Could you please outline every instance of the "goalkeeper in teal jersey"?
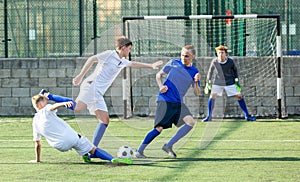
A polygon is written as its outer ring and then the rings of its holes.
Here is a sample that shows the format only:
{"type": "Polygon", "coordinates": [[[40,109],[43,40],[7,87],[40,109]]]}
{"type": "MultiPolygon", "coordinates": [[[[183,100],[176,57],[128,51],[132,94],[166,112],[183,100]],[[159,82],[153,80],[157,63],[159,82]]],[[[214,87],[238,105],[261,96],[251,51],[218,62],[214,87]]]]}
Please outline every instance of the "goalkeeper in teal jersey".
{"type": "Polygon", "coordinates": [[[227,52],[228,48],[221,45],[215,48],[217,57],[213,59],[209,68],[207,76],[207,82],[204,91],[206,95],[211,91],[210,97],[208,101],[208,112],[207,117],[202,120],[203,122],[207,122],[212,120],[212,114],[215,102],[216,96],[221,96],[224,88],[228,97],[232,96],[236,97],[241,108],[247,121],[254,121],[257,119],[249,115],[245,101],[241,93],[241,88],[239,84],[238,76],[238,72],[237,68],[233,59],[227,57],[227,52]]]}

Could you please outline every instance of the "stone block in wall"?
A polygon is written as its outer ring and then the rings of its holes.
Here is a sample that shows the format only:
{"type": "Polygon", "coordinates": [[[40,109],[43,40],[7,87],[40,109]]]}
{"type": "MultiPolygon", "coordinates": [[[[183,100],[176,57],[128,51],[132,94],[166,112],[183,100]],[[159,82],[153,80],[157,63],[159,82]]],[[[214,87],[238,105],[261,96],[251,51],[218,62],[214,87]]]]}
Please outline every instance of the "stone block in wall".
{"type": "Polygon", "coordinates": [[[11,69],[12,67],[12,63],[17,59],[11,58],[4,58],[6,59],[1,59],[0,64],[1,67],[0,68],[3,69],[11,69]]]}
{"type": "MultiPolygon", "coordinates": [[[[277,93],[277,86],[275,85],[271,86],[266,87],[268,88],[263,87],[257,88],[256,95],[257,96],[267,96],[265,95],[270,96],[275,96],[277,93]]],[[[251,96],[250,94],[249,96],[251,96]]]]}
{"type": "Polygon", "coordinates": [[[256,109],[258,114],[259,112],[262,117],[266,116],[270,116],[274,115],[274,117],[276,112],[277,114],[276,108],[277,108],[276,106],[272,107],[266,107],[258,106],[256,109]]]}
{"type": "Polygon", "coordinates": [[[261,92],[262,88],[258,88],[255,86],[249,86],[246,84],[242,85],[241,86],[242,90],[242,94],[247,97],[254,97],[258,95],[258,92],[261,92]]]}
{"type": "Polygon", "coordinates": [[[286,104],[288,104],[290,106],[299,106],[300,101],[300,97],[292,97],[288,96],[287,98],[286,96],[286,104]]]}
{"type": "MultiPolygon", "coordinates": [[[[296,86],[294,88],[294,96],[299,96],[300,96],[300,85],[296,86]]],[[[300,78],[299,79],[300,81],[300,78]]],[[[300,97],[298,97],[298,98],[299,98],[300,97]]],[[[300,105],[300,104],[299,103],[299,105],[300,105]]]]}
{"type": "Polygon", "coordinates": [[[122,92],[122,88],[118,87],[112,87],[110,90],[110,94],[111,92],[110,96],[114,97],[117,96],[122,97],[123,93],[122,92]]]}
{"type": "Polygon", "coordinates": [[[30,77],[33,78],[47,78],[48,76],[48,69],[44,69],[38,68],[40,69],[30,69],[30,77]]]}
{"type": "Polygon", "coordinates": [[[135,97],[134,102],[134,104],[133,105],[138,107],[141,106],[148,106],[149,104],[149,97],[143,96],[138,96],[140,97],[135,97]]]}
{"type": "Polygon", "coordinates": [[[157,96],[158,94],[158,89],[155,87],[142,87],[142,96],[149,96],[147,97],[157,96]]]}
{"type": "Polygon", "coordinates": [[[135,86],[137,87],[132,87],[132,94],[133,96],[138,95],[142,95],[142,87],[139,87],[135,86]]]}
{"type": "Polygon", "coordinates": [[[15,97],[30,97],[30,93],[29,88],[12,88],[12,96],[15,97]]]}
{"type": "Polygon", "coordinates": [[[20,85],[20,79],[14,78],[6,78],[2,79],[2,81],[1,86],[5,88],[6,87],[14,88],[15,87],[19,87],[20,85]]]}
{"type": "Polygon", "coordinates": [[[66,77],[66,70],[62,67],[63,68],[49,69],[48,70],[48,77],[51,77],[49,78],[54,77],[66,77]]]}
{"type": "Polygon", "coordinates": [[[0,88],[0,97],[11,97],[12,95],[12,88],[0,88]]]}
{"type": "Polygon", "coordinates": [[[56,58],[40,58],[39,61],[39,68],[46,69],[44,68],[52,69],[50,68],[54,68],[58,67],[56,65],[56,58]]]}
{"type": "Polygon", "coordinates": [[[148,86],[153,87],[155,87],[157,89],[157,93],[159,90],[156,80],[156,76],[154,73],[153,75],[149,75],[150,79],[150,85],[148,86]]]}
{"type": "Polygon", "coordinates": [[[71,77],[72,79],[76,76],[75,71],[75,69],[73,68],[66,68],[66,74],[65,72],[66,76],[67,77],[71,77]]]}
{"type": "Polygon", "coordinates": [[[19,106],[19,98],[14,98],[11,97],[7,98],[2,98],[2,105],[3,107],[8,106],[19,106]]]}
{"type": "Polygon", "coordinates": [[[36,111],[35,110],[32,106],[23,106],[25,107],[20,107],[19,106],[17,115],[29,115],[33,116],[34,115],[36,111]]]}
{"type": "Polygon", "coordinates": [[[57,79],[57,87],[64,87],[69,88],[67,87],[72,87],[73,84],[72,83],[73,78],[69,77],[60,77],[58,78],[57,79]]]}
{"type": "Polygon", "coordinates": [[[291,70],[291,74],[296,77],[300,77],[300,68],[299,64],[297,65],[294,66],[296,67],[292,67],[291,70]]]}
{"type": "Polygon", "coordinates": [[[0,69],[0,78],[7,78],[11,77],[11,69],[0,69]]]}
{"type": "Polygon", "coordinates": [[[295,108],[295,112],[292,114],[295,114],[300,115],[299,112],[300,114],[300,106],[296,106],[295,108]]]}
{"type": "MultiPolygon", "coordinates": [[[[3,116],[15,116],[20,114],[18,114],[19,112],[19,107],[13,106],[3,106],[0,111],[1,111],[0,115],[3,116]]],[[[30,115],[31,115],[31,113],[27,114],[30,115]]],[[[26,113],[22,114],[25,115],[25,114],[26,113]]]]}
{"type": "Polygon", "coordinates": [[[105,97],[105,99],[107,103],[107,105],[112,107],[123,106],[123,97],[121,96],[115,96],[113,97],[105,97]]]}
{"type": "Polygon", "coordinates": [[[16,69],[24,68],[37,69],[38,67],[38,60],[39,62],[38,58],[25,58],[21,59],[17,59],[12,62],[11,67],[11,68],[16,69]]]}
{"type": "Polygon", "coordinates": [[[139,77],[139,79],[135,80],[132,84],[133,86],[137,86],[148,87],[149,85],[149,77],[139,77]]]}
{"type": "Polygon", "coordinates": [[[28,78],[30,74],[30,73],[29,69],[12,69],[11,72],[11,76],[14,78],[28,78]]]}
{"type": "Polygon", "coordinates": [[[20,78],[20,87],[24,88],[28,87],[30,88],[34,87],[38,87],[39,85],[39,79],[37,78],[33,78],[23,77],[25,78],[20,78]]]}
{"type": "Polygon", "coordinates": [[[56,78],[39,78],[39,86],[40,88],[49,87],[57,87],[57,85],[56,78]]]}
{"type": "Polygon", "coordinates": [[[47,68],[58,68],[57,64],[57,60],[56,59],[54,60],[50,60],[52,59],[48,60],[48,63],[49,67],[47,68]]]}
{"type": "Polygon", "coordinates": [[[289,86],[285,87],[285,94],[284,92],[285,96],[294,96],[294,87],[287,87],[289,86]]]}
{"type": "MultiPolygon", "coordinates": [[[[296,114],[297,112],[294,111],[296,110],[296,107],[293,107],[293,106],[287,107],[287,112],[288,114],[292,114],[293,115],[293,114],[296,114]]],[[[298,113],[300,113],[299,111],[298,113]]],[[[300,110],[299,110],[300,111],[300,110]]]]}
{"type": "Polygon", "coordinates": [[[110,115],[116,115],[120,117],[122,117],[124,112],[124,108],[120,106],[114,106],[116,107],[112,107],[108,108],[108,111],[110,115]]]}
{"type": "Polygon", "coordinates": [[[289,77],[290,78],[283,80],[285,81],[284,85],[285,83],[285,86],[294,86],[292,87],[296,86],[300,86],[300,77],[296,77],[293,76],[289,77]]]}
{"type": "Polygon", "coordinates": [[[25,98],[20,98],[19,101],[19,106],[22,107],[32,107],[31,98],[32,97],[23,97],[25,98]]]}
{"type": "Polygon", "coordinates": [[[75,58],[58,58],[57,61],[57,68],[76,68],[76,63],[75,58]]]}

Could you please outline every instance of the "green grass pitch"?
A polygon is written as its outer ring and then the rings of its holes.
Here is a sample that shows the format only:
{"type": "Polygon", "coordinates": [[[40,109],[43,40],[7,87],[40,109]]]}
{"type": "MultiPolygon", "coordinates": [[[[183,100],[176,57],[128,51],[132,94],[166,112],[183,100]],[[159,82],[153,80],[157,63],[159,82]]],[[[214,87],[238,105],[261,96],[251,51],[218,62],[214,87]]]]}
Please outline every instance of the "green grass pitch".
{"type": "MultiPolygon", "coordinates": [[[[176,128],[165,130],[146,148],[145,153],[150,158],[144,159],[134,159],[134,165],[113,165],[108,162],[96,159],[87,165],[75,151],[60,152],[52,148],[43,140],[41,163],[27,163],[35,157],[31,125],[32,118],[28,117],[8,118],[0,116],[0,152],[1,156],[0,167],[1,174],[0,181],[129,181],[227,181],[299,181],[300,177],[299,169],[300,163],[300,119],[274,120],[258,120],[254,122],[247,122],[243,120],[226,120],[203,123],[198,119],[195,127],[188,135],[173,147],[179,158],[171,159],[161,150],[162,145],[170,139],[176,132],[176,128]]],[[[117,118],[113,118],[99,146],[116,156],[118,148],[123,145],[127,145],[135,150],[143,139],[145,135],[153,126],[153,118],[135,118],[124,120],[117,118]]],[[[97,123],[94,118],[63,117],[75,130],[91,138],[97,123]]]]}

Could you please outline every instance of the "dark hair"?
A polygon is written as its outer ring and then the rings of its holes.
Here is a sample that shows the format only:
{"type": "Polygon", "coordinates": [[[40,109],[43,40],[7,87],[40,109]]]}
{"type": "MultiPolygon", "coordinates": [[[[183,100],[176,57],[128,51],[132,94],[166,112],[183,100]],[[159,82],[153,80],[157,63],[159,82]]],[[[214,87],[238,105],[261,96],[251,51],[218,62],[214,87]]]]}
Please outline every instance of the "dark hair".
{"type": "Polygon", "coordinates": [[[127,38],[125,37],[121,37],[117,39],[115,45],[116,49],[120,49],[124,46],[129,47],[127,46],[132,45],[132,42],[127,38]]]}

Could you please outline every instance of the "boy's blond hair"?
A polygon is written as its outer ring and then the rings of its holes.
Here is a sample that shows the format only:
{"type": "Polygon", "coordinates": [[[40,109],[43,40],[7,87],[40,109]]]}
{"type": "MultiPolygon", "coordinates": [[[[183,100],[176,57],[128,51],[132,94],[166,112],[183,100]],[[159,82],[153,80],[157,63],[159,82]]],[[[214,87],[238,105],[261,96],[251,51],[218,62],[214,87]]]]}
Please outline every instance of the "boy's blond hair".
{"type": "Polygon", "coordinates": [[[31,99],[33,107],[37,110],[38,110],[38,106],[39,102],[47,98],[44,98],[46,97],[40,94],[33,96],[31,99]]]}
{"type": "Polygon", "coordinates": [[[222,50],[226,52],[227,54],[228,47],[221,45],[215,48],[216,52],[220,50],[222,50]]]}

